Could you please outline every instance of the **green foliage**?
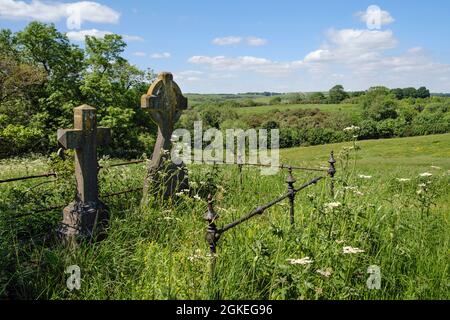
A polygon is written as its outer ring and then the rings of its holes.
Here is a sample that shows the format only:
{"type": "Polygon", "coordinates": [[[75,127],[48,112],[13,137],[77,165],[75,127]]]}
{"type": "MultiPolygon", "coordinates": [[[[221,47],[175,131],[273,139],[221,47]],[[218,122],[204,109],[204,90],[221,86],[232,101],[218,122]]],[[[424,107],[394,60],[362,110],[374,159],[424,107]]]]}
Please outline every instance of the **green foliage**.
{"type": "Polygon", "coordinates": [[[270,104],[280,104],[282,100],[280,96],[276,96],[270,99],[270,104]]]}
{"type": "Polygon", "coordinates": [[[376,96],[372,102],[368,105],[364,112],[364,115],[376,121],[381,121],[387,119],[394,119],[398,117],[397,110],[398,105],[396,101],[389,97],[380,96],[376,96]]]}
{"type": "Polygon", "coordinates": [[[4,157],[9,156],[26,152],[30,150],[37,150],[36,146],[40,147],[40,141],[44,138],[44,134],[42,130],[21,125],[17,125],[9,124],[4,128],[0,130],[0,157],[4,157]]]}
{"type": "MultiPolygon", "coordinates": [[[[220,216],[218,226],[229,223],[286,192],[286,170],[272,176],[261,176],[259,169],[244,167],[242,187],[237,166],[189,165],[191,191],[182,193],[176,200],[141,208],[139,192],[104,199],[110,210],[111,220],[106,239],[98,243],[83,243],[75,250],[70,250],[51,236],[61,219],[61,209],[52,209],[42,213],[32,212],[43,207],[70,202],[74,197],[71,154],[67,152],[65,161],[53,156],[50,165],[46,159],[36,158],[0,160],[0,178],[49,171],[49,166],[58,173],[57,179],[0,184],[0,297],[4,299],[245,299],[388,299],[448,299],[449,201],[450,135],[445,135],[362,142],[281,150],[282,163],[313,167],[327,166],[328,153],[332,148],[338,161],[335,182],[335,197],[330,196],[328,179],[297,194],[295,201],[295,228],[290,227],[288,216],[289,204],[284,201],[222,235],[218,243],[214,272],[210,273],[211,259],[204,237],[207,223],[202,219],[207,207],[204,198],[209,193],[215,194],[214,208],[220,216]],[[75,263],[82,271],[81,290],[69,291],[66,286],[67,275],[64,270],[75,263]],[[380,290],[369,290],[366,285],[369,275],[366,270],[372,265],[380,266],[382,276],[380,290]],[[346,246],[362,249],[360,253],[343,253],[346,246]],[[291,259],[297,260],[308,257],[308,263],[294,265],[291,259]],[[430,172],[433,176],[421,177],[423,172],[430,172]],[[17,218],[28,211],[34,214],[17,218]]],[[[145,166],[109,167],[114,161],[101,158],[100,182],[101,194],[141,187],[145,171],[145,166]]],[[[296,188],[317,175],[295,170],[296,188]]]]}
{"type": "Polygon", "coordinates": [[[348,95],[345,91],[343,86],[341,85],[337,85],[335,86],[329,90],[329,94],[328,98],[330,103],[340,103],[346,99],[347,97],[348,99],[348,95]]]}
{"type": "Polygon", "coordinates": [[[5,151],[1,155],[16,155],[36,151],[46,153],[57,148],[55,134],[58,128],[73,126],[73,108],[82,104],[89,104],[96,108],[99,122],[114,125],[113,143],[109,151],[118,151],[122,157],[129,151],[127,156],[134,157],[145,151],[152,139],[147,135],[155,133],[156,129],[150,118],[139,110],[140,97],[147,89],[154,76],[151,70],[142,71],[131,65],[122,55],[126,45],[119,35],[107,35],[102,39],[87,36],[85,49],[80,48],[70,42],[66,35],[58,31],[53,24],[48,25],[33,21],[22,31],[14,33],[6,29],[0,30],[0,113],[5,114],[12,124],[27,127],[28,131],[21,136],[30,138],[30,143],[4,144],[5,151]],[[38,145],[34,144],[38,138],[42,140],[38,145]],[[118,115],[116,120],[111,118],[118,115]]]}
{"type": "Polygon", "coordinates": [[[314,103],[319,104],[324,103],[326,102],[326,98],[324,94],[321,92],[314,92],[316,93],[312,93],[308,98],[309,98],[309,103],[314,103]]]}

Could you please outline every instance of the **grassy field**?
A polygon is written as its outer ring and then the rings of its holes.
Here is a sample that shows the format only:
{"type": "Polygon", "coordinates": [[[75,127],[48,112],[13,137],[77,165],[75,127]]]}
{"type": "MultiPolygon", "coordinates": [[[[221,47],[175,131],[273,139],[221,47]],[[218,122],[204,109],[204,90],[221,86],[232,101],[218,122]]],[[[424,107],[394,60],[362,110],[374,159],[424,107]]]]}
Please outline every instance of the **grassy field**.
{"type": "Polygon", "coordinates": [[[360,106],[355,104],[283,104],[281,105],[255,106],[256,107],[244,107],[236,109],[236,113],[245,115],[252,114],[261,114],[265,113],[270,112],[277,109],[281,111],[285,110],[314,109],[318,109],[324,112],[344,112],[348,113],[353,116],[357,117],[361,115],[362,110],[360,106]]]}
{"type": "MultiPolygon", "coordinates": [[[[71,202],[74,194],[72,174],[66,172],[71,163],[50,162],[44,158],[4,160],[0,162],[0,179],[47,171],[53,168],[61,174],[56,179],[0,184],[0,297],[39,299],[348,299],[450,299],[449,269],[450,235],[450,134],[432,136],[338,144],[281,150],[282,163],[318,167],[326,166],[330,150],[335,150],[338,171],[335,181],[335,196],[331,198],[328,179],[297,194],[295,205],[296,223],[294,229],[289,226],[289,205],[286,201],[224,234],[219,242],[214,272],[211,274],[209,251],[204,239],[206,224],[202,219],[206,209],[204,198],[208,192],[215,191],[215,209],[220,214],[219,227],[286,192],[286,171],[281,171],[273,176],[262,176],[256,168],[245,168],[241,188],[237,167],[190,165],[191,194],[182,194],[172,201],[153,200],[141,208],[139,192],[104,199],[110,208],[111,221],[107,239],[94,245],[83,244],[76,250],[69,250],[53,239],[44,236],[52,232],[60,219],[60,208],[18,217],[42,207],[71,202]],[[82,273],[81,290],[69,291],[66,287],[65,267],[79,265],[82,273]],[[378,265],[381,272],[381,289],[367,288],[368,267],[378,265]]],[[[106,168],[100,171],[101,194],[142,186],[144,166],[139,164],[126,167],[106,168]]],[[[317,172],[294,171],[297,186],[317,176],[317,172]]],[[[102,159],[101,164],[105,166],[116,160],[102,159]]]]}

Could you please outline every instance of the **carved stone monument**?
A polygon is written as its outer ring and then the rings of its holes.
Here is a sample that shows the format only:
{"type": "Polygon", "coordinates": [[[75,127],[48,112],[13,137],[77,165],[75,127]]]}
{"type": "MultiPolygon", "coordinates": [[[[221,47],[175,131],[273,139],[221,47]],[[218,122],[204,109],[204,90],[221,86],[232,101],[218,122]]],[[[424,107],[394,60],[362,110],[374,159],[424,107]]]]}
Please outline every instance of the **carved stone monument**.
{"type": "Polygon", "coordinates": [[[57,134],[57,138],[60,145],[66,149],[75,149],[75,173],[77,189],[76,200],[63,209],[63,220],[59,229],[57,232],[67,240],[72,241],[79,238],[91,239],[102,232],[108,221],[108,212],[106,206],[98,199],[98,184],[97,175],[98,171],[97,152],[97,146],[109,144],[110,137],[110,128],[97,128],[96,117],[96,109],[87,105],[83,105],[78,107],[74,108],[74,129],[58,129],[57,134]]]}
{"type": "Polygon", "coordinates": [[[143,201],[146,202],[150,193],[154,187],[158,188],[163,194],[165,198],[170,197],[179,190],[188,188],[188,181],[186,171],[183,163],[177,165],[170,160],[170,152],[172,148],[172,144],[171,139],[175,123],[179,120],[182,110],[187,109],[187,99],[183,96],[181,91],[177,84],[173,81],[172,73],[164,72],[159,74],[156,80],[150,87],[146,95],[143,95],[141,99],[141,107],[148,110],[152,119],[158,125],[158,134],[152,157],[147,166],[147,175],[144,184],[143,197],[143,201]]]}

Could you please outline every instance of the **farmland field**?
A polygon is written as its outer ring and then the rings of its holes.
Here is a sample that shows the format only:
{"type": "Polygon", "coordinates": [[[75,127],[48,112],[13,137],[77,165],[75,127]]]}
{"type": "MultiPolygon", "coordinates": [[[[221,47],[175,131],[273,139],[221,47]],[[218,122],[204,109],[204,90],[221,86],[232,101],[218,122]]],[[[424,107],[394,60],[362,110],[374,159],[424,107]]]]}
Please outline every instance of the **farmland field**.
{"type": "Polygon", "coordinates": [[[361,106],[354,104],[288,104],[282,105],[269,105],[265,106],[245,107],[240,108],[236,109],[236,113],[244,115],[251,114],[261,114],[269,112],[275,110],[281,110],[279,111],[288,110],[311,109],[318,109],[324,112],[344,112],[351,115],[357,117],[361,115],[362,111],[361,106]]]}
{"type": "MultiPolygon", "coordinates": [[[[233,166],[190,165],[191,195],[180,195],[177,200],[167,203],[155,200],[145,207],[140,207],[140,192],[103,199],[110,207],[111,221],[107,239],[93,245],[84,244],[77,250],[69,250],[50,237],[60,220],[61,208],[34,213],[38,208],[70,203],[74,194],[73,179],[70,170],[71,157],[64,162],[50,161],[42,157],[2,160],[0,166],[0,179],[55,170],[59,173],[58,178],[42,179],[0,185],[0,298],[63,299],[300,299],[450,299],[449,287],[450,134],[420,137],[356,142],[281,150],[282,163],[317,167],[326,166],[330,150],[334,150],[338,161],[334,199],[330,196],[328,179],[299,193],[295,201],[296,225],[290,228],[287,202],[280,203],[263,214],[225,233],[219,241],[214,273],[210,272],[209,251],[204,239],[206,224],[203,218],[206,208],[204,198],[209,191],[214,193],[216,211],[220,214],[219,227],[286,192],[285,170],[273,176],[261,176],[258,169],[244,168],[242,190],[239,184],[238,170],[233,166]],[[71,265],[79,265],[82,272],[81,290],[69,291],[66,287],[64,269],[71,265]],[[381,272],[381,289],[367,288],[368,267],[377,265],[381,272]]],[[[104,166],[99,175],[101,195],[141,186],[145,169],[142,164],[108,169],[108,164],[119,160],[103,159],[99,162],[104,166]]],[[[319,174],[315,172],[294,171],[298,186],[319,174]]]]}

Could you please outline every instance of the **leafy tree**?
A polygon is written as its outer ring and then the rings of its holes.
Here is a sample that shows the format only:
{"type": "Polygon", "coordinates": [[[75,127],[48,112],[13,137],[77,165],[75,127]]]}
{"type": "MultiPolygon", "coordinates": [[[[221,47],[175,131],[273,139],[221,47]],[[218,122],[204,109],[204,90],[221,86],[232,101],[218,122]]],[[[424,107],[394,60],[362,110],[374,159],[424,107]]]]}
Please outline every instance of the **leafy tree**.
{"type": "Polygon", "coordinates": [[[323,103],[327,100],[326,99],[325,95],[321,92],[313,92],[309,97],[309,102],[312,103],[318,104],[323,103]]]}
{"type": "Polygon", "coordinates": [[[6,101],[20,98],[26,95],[27,91],[31,90],[38,85],[43,83],[45,76],[42,70],[29,64],[23,63],[6,56],[0,56],[0,104],[4,104],[6,101]]]}
{"type": "Polygon", "coordinates": [[[282,100],[281,97],[277,96],[272,98],[271,97],[269,104],[272,105],[280,104],[282,100]]]}
{"type": "Polygon", "coordinates": [[[411,87],[407,88],[404,88],[403,91],[403,97],[406,98],[416,98],[417,96],[417,90],[415,88],[411,87]]]}
{"type": "Polygon", "coordinates": [[[387,119],[395,119],[398,115],[396,110],[398,105],[396,101],[389,97],[379,97],[375,99],[365,111],[365,115],[372,119],[376,121],[381,121],[387,119]]]}
{"type": "Polygon", "coordinates": [[[341,85],[337,85],[335,86],[329,90],[329,102],[335,104],[341,103],[341,102],[347,98],[348,98],[348,94],[345,91],[343,86],[341,85]]]}
{"type": "Polygon", "coordinates": [[[417,91],[417,98],[429,98],[430,96],[430,91],[425,87],[420,87],[417,91]]]}
{"type": "Polygon", "coordinates": [[[394,95],[396,99],[401,100],[405,97],[404,96],[403,89],[399,88],[395,88],[397,89],[392,89],[391,91],[394,95]]]}

